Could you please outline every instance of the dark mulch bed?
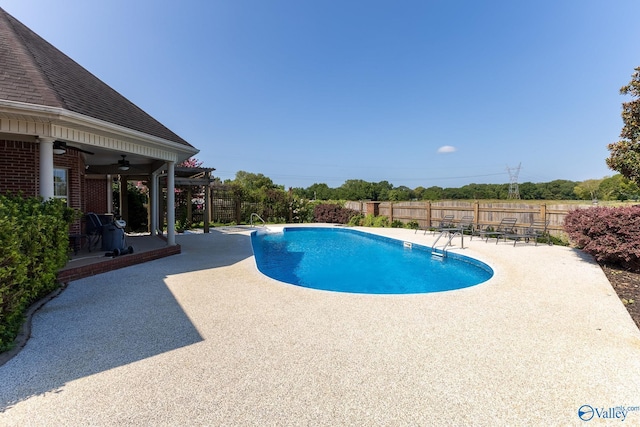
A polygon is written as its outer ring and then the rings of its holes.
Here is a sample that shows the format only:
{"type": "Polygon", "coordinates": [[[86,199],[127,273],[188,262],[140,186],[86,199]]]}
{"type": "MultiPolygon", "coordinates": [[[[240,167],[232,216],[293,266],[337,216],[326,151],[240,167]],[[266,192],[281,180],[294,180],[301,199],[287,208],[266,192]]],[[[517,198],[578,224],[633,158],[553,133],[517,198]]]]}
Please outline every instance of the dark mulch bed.
{"type": "Polygon", "coordinates": [[[632,272],[616,266],[601,264],[602,269],[625,306],[638,327],[640,328],[640,272],[632,272]]]}

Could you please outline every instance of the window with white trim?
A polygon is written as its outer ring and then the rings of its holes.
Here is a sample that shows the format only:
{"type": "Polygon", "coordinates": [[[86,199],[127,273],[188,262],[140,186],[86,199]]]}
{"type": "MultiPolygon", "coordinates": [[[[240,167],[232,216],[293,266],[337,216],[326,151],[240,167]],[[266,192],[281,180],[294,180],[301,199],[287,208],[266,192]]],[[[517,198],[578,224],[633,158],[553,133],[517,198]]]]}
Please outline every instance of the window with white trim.
{"type": "Polygon", "coordinates": [[[61,199],[68,205],[68,169],[54,168],[54,197],[61,199]]]}

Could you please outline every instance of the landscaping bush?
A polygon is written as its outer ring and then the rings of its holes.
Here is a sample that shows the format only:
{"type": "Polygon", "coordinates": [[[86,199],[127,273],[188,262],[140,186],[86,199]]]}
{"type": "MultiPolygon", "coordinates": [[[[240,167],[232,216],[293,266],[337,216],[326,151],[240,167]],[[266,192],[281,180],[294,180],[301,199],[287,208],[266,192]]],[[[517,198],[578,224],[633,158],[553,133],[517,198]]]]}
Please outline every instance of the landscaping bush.
{"type": "Polygon", "coordinates": [[[596,207],[571,211],[565,219],[564,228],[573,243],[586,252],[592,254],[599,262],[615,264],[636,271],[640,271],[640,206],[615,208],[605,207],[596,207]]]}
{"type": "Polygon", "coordinates": [[[347,224],[353,216],[360,215],[357,211],[335,204],[317,204],[314,209],[314,221],[317,222],[347,224]]]}
{"type": "Polygon", "coordinates": [[[416,230],[419,228],[419,224],[417,221],[413,220],[411,221],[410,221],[405,224],[405,228],[416,230]]]}
{"type": "Polygon", "coordinates": [[[406,222],[406,223],[400,220],[395,220],[389,225],[393,228],[404,228],[408,229],[415,230],[419,229],[419,224],[417,221],[413,220],[406,222]]]}
{"type": "Polygon", "coordinates": [[[130,230],[136,232],[147,231],[148,227],[148,211],[145,205],[148,201],[148,197],[142,190],[131,183],[129,183],[127,195],[128,203],[127,225],[130,230]]]}
{"type": "Polygon", "coordinates": [[[290,203],[291,217],[293,223],[313,222],[313,217],[314,205],[312,201],[294,195],[290,203]]]}
{"type": "Polygon", "coordinates": [[[365,227],[389,227],[390,223],[389,218],[385,216],[375,216],[371,214],[367,214],[362,221],[361,225],[365,227]]]}
{"type": "Polygon", "coordinates": [[[384,216],[376,216],[374,220],[373,226],[376,227],[388,227],[390,226],[390,222],[388,217],[384,216]]]}
{"type": "Polygon", "coordinates": [[[361,223],[362,226],[367,227],[374,227],[375,217],[373,214],[367,214],[363,219],[361,223]]]}
{"type": "Polygon", "coordinates": [[[7,350],[11,347],[16,335],[24,320],[24,311],[34,302],[57,288],[56,275],[58,270],[64,266],[68,259],[69,242],[68,237],[69,225],[74,219],[74,211],[66,207],[60,200],[54,199],[44,202],[40,199],[0,195],[0,352],[7,350]]]}
{"type": "Polygon", "coordinates": [[[357,214],[350,218],[350,219],[348,223],[349,226],[361,226],[363,223],[365,217],[361,214],[357,214]]]}

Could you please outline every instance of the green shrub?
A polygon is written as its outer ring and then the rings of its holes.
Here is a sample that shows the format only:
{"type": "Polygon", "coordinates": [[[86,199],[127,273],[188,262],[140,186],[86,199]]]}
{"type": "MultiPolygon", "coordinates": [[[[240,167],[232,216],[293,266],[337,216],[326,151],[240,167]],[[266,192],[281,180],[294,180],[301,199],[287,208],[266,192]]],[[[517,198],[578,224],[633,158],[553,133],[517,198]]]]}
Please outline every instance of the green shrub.
{"type": "Polygon", "coordinates": [[[368,214],[363,218],[362,222],[362,226],[367,227],[374,227],[375,217],[373,214],[368,214]]]}
{"type": "Polygon", "coordinates": [[[393,220],[395,221],[391,222],[391,227],[394,228],[404,228],[404,223],[400,220],[393,220]]]}
{"type": "Polygon", "coordinates": [[[363,223],[365,217],[361,214],[357,214],[352,217],[351,218],[348,223],[349,226],[361,226],[363,223]]]}
{"type": "Polygon", "coordinates": [[[376,216],[374,220],[374,227],[388,227],[390,226],[390,222],[388,217],[384,216],[376,216]]]}
{"type": "Polygon", "coordinates": [[[319,203],[314,203],[313,201],[299,197],[294,195],[290,203],[290,207],[292,220],[293,223],[298,223],[313,222],[314,218],[314,207],[319,203]]]}
{"type": "Polygon", "coordinates": [[[139,232],[142,231],[147,231],[148,227],[148,211],[145,205],[148,201],[147,195],[141,189],[137,187],[130,181],[128,184],[127,198],[128,202],[127,225],[130,230],[139,232]]]}
{"type": "Polygon", "coordinates": [[[44,202],[40,199],[6,195],[0,197],[0,352],[10,349],[24,318],[24,311],[34,302],[57,288],[56,275],[59,269],[65,265],[68,259],[69,242],[68,237],[69,226],[75,217],[74,211],[66,207],[60,200],[54,199],[44,202]]]}
{"type": "Polygon", "coordinates": [[[387,216],[375,216],[372,214],[367,214],[364,218],[362,222],[362,226],[367,227],[390,227],[390,222],[387,216]]]}
{"type": "Polygon", "coordinates": [[[417,221],[413,220],[411,221],[410,221],[405,224],[404,225],[405,228],[416,230],[419,228],[419,224],[417,221]]]}
{"type": "Polygon", "coordinates": [[[187,214],[187,206],[182,206],[177,209],[177,217],[175,223],[175,230],[181,233],[192,228],[192,223],[190,219],[187,214]]]}

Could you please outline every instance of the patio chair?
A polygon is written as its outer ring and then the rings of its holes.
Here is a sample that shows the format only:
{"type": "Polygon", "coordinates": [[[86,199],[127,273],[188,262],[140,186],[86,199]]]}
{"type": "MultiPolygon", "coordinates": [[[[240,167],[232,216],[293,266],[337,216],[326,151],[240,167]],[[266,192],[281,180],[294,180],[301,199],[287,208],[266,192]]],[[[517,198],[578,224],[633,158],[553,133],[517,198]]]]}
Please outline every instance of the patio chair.
{"type": "Polygon", "coordinates": [[[438,241],[443,235],[448,235],[448,241],[444,247],[443,250],[450,245],[453,238],[458,234],[461,238],[461,248],[464,248],[464,236],[465,232],[469,232],[473,235],[473,225],[474,217],[471,215],[467,215],[462,217],[458,223],[457,226],[452,224],[450,227],[444,227],[440,229],[440,234],[434,243],[432,247],[432,251],[438,241]]]}
{"type": "Polygon", "coordinates": [[[507,236],[513,236],[517,234],[515,226],[517,222],[517,218],[503,218],[500,222],[496,227],[488,226],[483,230],[478,231],[476,234],[482,238],[484,237],[486,243],[491,238],[496,237],[496,245],[502,236],[506,242],[507,236]]]}
{"type": "Polygon", "coordinates": [[[472,235],[473,231],[473,224],[474,218],[472,215],[462,216],[456,227],[453,223],[450,227],[445,227],[439,230],[441,231],[456,232],[464,233],[465,231],[469,231],[472,235]]]}
{"type": "MultiPolygon", "coordinates": [[[[444,229],[449,228],[453,228],[454,226],[454,216],[455,215],[451,214],[449,215],[445,215],[439,222],[438,226],[432,229],[433,235],[437,232],[442,232],[444,229]]],[[[424,234],[426,234],[426,229],[424,234]]]]}
{"type": "Polygon", "coordinates": [[[495,225],[491,224],[479,224],[474,228],[473,229],[470,238],[472,240],[474,236],[477,236],[481,238],[481,239],[485,239],[487,234],[491,233],[491,232],[495,231],[495,225]]]}
{"type": "Polygon", "coordinates": [[[527,244],[532,238],[535,243],[536,247],[537,245],[538,239],[542,239],[547,238],[547,245],[552,245],[550,234],[548,230],[549,220],[534,220],[529,227],[524,230],[523,236],[527,244]]]}
{"type": "Polygon", "coordinates": [[[101,243],[102,235],[103,225],[98,215],[94,213],[87,213],[86,220],[85,233],[87,237],[87,245],[89,252],[99,244],[97,243],[101,243]]]}

